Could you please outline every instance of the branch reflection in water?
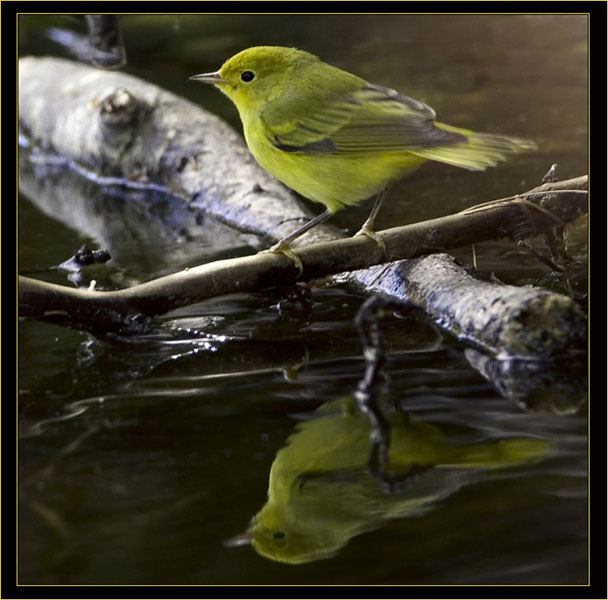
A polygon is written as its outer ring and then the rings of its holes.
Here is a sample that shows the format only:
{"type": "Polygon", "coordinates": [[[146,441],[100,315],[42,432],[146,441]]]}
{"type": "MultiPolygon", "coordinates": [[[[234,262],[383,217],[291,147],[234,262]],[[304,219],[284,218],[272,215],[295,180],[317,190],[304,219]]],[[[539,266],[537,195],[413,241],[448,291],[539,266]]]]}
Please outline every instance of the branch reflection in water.
{"type": "Polygon", "coordinates": [[[284,448],[279,450],[270,470],[267,502],[253,518],[246,532],[227,541],[227,545],[251,544],[260,555],[275,561],[296,564],[306,563],[334,556],[355,536],[379,528],[391,519],[420,516],[464,486],[480,479],[486,470],[503,469],[540,460],[549,451],[549,443],[533,438],[515,438],[465,445],[450,445],[436,425],[413,421],[391,398],[378,398],[375,389],[384,361],[383,339],[378,320],[379,312],[392,305],[380,296],[373,296],[364,303],[356,318],[363,342],[367,364],[365,374],[354,394],[328,402],[315,411],[312,419],[299,424],[284,448]]]}

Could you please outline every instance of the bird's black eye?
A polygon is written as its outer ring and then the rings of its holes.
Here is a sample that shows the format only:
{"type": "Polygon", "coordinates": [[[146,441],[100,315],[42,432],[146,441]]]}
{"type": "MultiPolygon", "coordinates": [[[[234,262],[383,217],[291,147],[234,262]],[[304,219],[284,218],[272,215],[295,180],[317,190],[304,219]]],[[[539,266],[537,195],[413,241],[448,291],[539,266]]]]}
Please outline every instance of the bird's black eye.
{"type": "Polygon", "coordinates": [[[283,539],[287,536],[286,535],[284,532],[280,531],[276,531],[274,532],[273,533],[273,537],[276,539],[283,539]]]}
{"type": "Polygon", "coordinates": [[[245,71],[241,73],[241,80],[244,82],[250,82],[255,78],[255,74],[251,71],[245,71]]]}

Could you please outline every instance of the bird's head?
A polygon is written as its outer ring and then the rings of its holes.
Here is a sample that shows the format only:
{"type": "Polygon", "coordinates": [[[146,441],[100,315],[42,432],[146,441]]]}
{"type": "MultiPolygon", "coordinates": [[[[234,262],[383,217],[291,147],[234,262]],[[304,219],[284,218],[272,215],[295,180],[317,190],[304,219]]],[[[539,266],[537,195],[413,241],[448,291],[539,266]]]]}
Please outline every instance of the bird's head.
{"type": "Polygon", "coordinates": [[[271,101],[288,89],[293,78],[298,76],[298,70],[311,63],[320,60],[316,57],[306,52],[293,48],[274,46],[258,46],[243,50],[226,61],[218,71],[192,76],[191,80],[212,84],[216,86],[229,97],[241,112],[249,112],[259,110],[267,103],[271,101]]]}

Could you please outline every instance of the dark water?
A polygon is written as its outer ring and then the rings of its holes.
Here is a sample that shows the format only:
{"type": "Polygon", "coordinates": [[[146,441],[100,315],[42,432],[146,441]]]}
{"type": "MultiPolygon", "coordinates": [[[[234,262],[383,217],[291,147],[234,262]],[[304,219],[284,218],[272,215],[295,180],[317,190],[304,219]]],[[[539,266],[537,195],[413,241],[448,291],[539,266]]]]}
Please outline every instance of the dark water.
{"type": "MultiPolygon", "coordinates": [[[[397,459],[417,468],[392,495],[363,475],[368,429],[343,409],[366,368],[353,318],[365,298],[345,288],[320,284],[312,287],[311,303],[284,303],[280,291],[213,299],[163,317],[148,335],[98,340],[85,333],[38,322],[19,322],[19,463],[18,563],[20,584],[585,584],[587,580],[587,426],[584,377],[551,384],[542,392],[544,411],[534,411],[501,395],[477,370],[475,356],[418,314],[383,318],[388,357],[382,389],[390,404],[399,405],[410,420],[393,426],[393,440],[404,440],[397,459]],[[268,525],[277,559],[303,554],[303,548],[313,547],[304,562],[288,564],[264,557],[251,547],[224,543],[244,531],[265,504],[272,463],[277,506],[258,517],[258,528],[268,525]],[[466,454],[476,444],[476,459],[466,454]]],[[[431,164],[396,187],[377,221],[378,228],[446,214],[480,202],[534,187],[554,162],[562,179],[587,173],[587,41],[585,16],[257,15],[139,16],[122,19],[129,63],[125,70],[201,102],[239,127],[234,109],[219,93],[186,83],[189,75],[216,69],[226,57],[245,47],[261,43],[299,46],[375,82],[391,86],[433,106],[442,120],[460,126],[533,138],[540,151],[481,174],[431,164]]],[[[54,268],[83,244],[110,249],[112,261],[86,269],[76,284],[118,288],[216,258],[252,252],[259,243],[212,222],[210,235],[191,234],[185,209],[162,196],[144,204],[134,197],[101,190],[62,168],[34,167],[22,150],[19,208],[19,272],[70,286],[66,272],[54,268]]],[[[555,277],[546,266],[502,243],[476,248],[479,269],[516,283],[540,283],[579,294],[587,289],[584,263],[565,277],[555,277]]],[[[21,54],[66,53],[45,36],[46,26],[83,31],[75,17],[22,17],[20,34],[21,54]]],[[[366,216],[367,206],[336,215],[337,225],[355,230],[366,216]]],[[[456,253],[470,263],[469,248],[456,253]]]]}

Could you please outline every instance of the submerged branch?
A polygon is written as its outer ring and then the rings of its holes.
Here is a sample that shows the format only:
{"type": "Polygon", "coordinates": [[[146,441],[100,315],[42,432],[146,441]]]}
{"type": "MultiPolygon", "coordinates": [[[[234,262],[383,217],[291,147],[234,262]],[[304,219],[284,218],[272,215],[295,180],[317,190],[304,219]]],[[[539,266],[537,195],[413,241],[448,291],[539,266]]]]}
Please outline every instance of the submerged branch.
{"type": "MultiPolygon", "coordinates": [[[[524,230],[529,235],[547,229],[547,210],[558,215],[563,222],[572,221],[586,210],[586,198],[578,192],[586,187],[586,177],[580,177],[567,182],[549,183],[509,201],[499,201],[484,205],[483,210],[472,210],[431,220],[378,232],[386,248],[385,252],[373,241],[363,236],[336,240],[294,249],[304,268],[300,276],[292,261],[284,255],[263,253],[245,257],[218,261],[188,269],[119,291],[87,291],[46,283],[23,277],[19,278],[20,316],[54,321],[100,333],[123,330],[141,315],[150,317],[212,297],[235,292],[249,292],[275,286],[321,278],[330,275],[356,270],[505,236],[518,239],[524,230]],[[538,204],[543,210],[531,215],[528,204],[538,204]],[[553,193],[566,188],[573,190],[570,194],[553,193]]],[[[445,270],[437,272],[439,279],[418,277],[428,268],[405,264],[401,285],[408,280],[406,293],[419,305],[432,314],[442,309],[441,303],[434,307],[430,306],[430,298],[436,298],[439,284],[447,281],[445,270]]],[[[476,280],[470,277],[461,279],[451,288],[462,295],[478,301],[471,305],[473,315],[486,309],[476,280]]],[[[509,295],[514,303],[530,304],[530,297],[560,297],[567,305],[574,304],[570,299],[544,290],[521,288],[509,288],[509,295]]],[[[495,305],[497,297],[506,297],[507,286],[485,283],[494,289],[490,305],[495,305]]],[[[519,343],[508,345],[509,351],[538,351],[533,346],[527,350],[519,343]]],[[[478,335],[475,330],[461,325],[450,325],[450,329],[470,331],[471,338],[478,335]]],[[[455,296],[447,294],[444,301],[448,306],[455,304],[455,296]]],[[[502,348],[501,344],[483,342],[484,347],[502,348]]],[[[551,344],[545,344],[544,350],[551,351],[551,344]]],[[[497,312],[491,319],[496,320],[500,316],[497,312]]]]}

